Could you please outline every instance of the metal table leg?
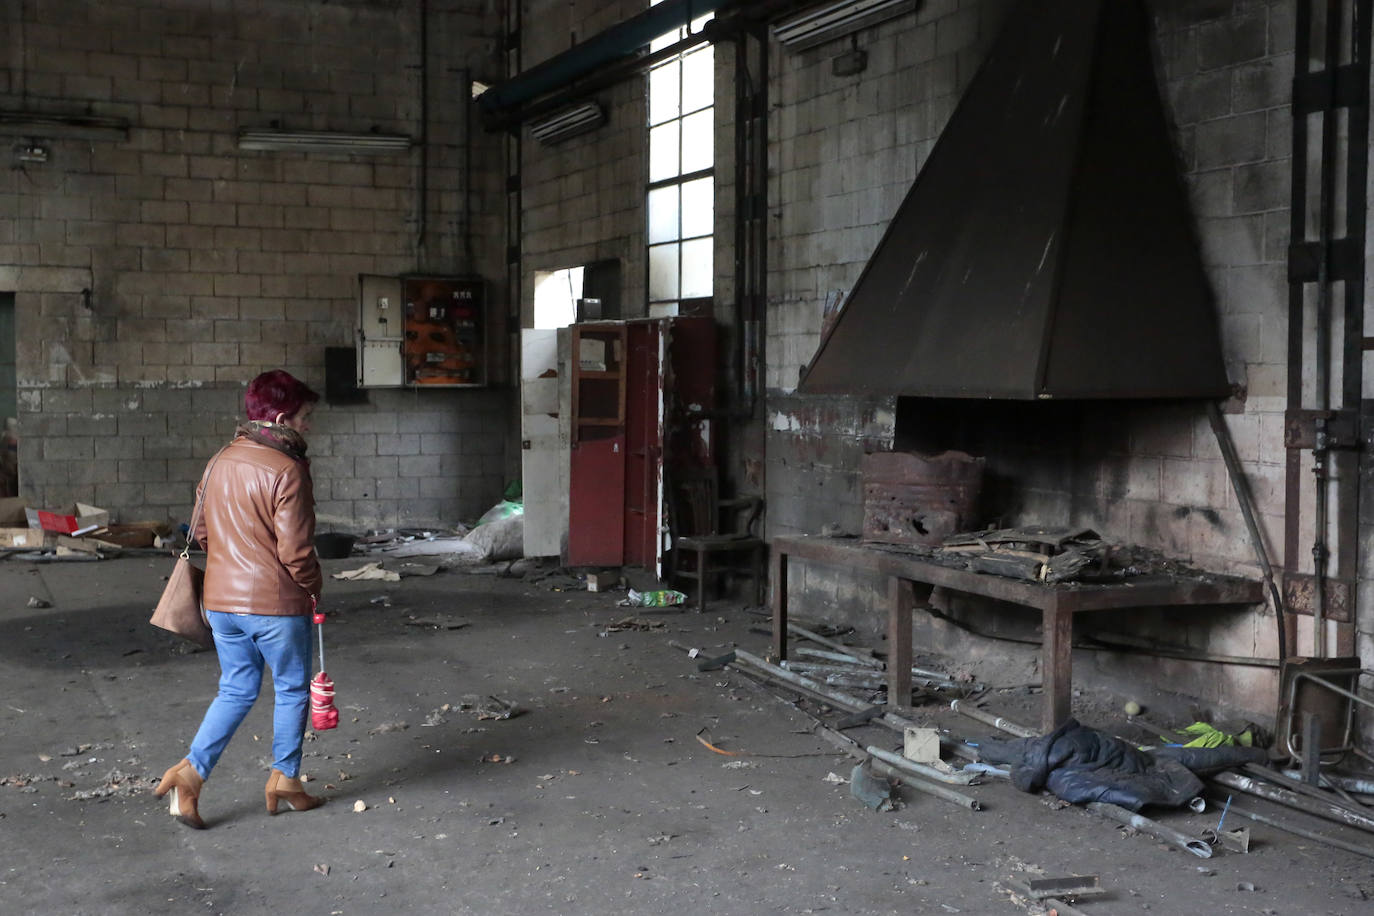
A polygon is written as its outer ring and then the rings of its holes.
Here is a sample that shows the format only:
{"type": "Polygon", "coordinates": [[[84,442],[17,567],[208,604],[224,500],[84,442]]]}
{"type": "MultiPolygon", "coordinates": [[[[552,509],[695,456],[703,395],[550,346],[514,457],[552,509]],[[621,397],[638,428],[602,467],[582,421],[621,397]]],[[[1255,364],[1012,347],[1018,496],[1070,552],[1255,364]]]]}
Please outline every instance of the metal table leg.
{"type": "Polygon", "coordinates": [[[786,551],[779,547],[772,549],[769,565],[770,572],[773,638],[772,643],[772,660],[776,662],[787,658],[787,576],[788,568],[786,551]]]}
{"type": "Polygon", "coordinates": [[[911,706],[912,628],[912,617],[914,606],[914,587],[912,582],[893,575],[889,580],[888,657],[887,661],[888,703],[890,707],[907,707],[911,706]]]}

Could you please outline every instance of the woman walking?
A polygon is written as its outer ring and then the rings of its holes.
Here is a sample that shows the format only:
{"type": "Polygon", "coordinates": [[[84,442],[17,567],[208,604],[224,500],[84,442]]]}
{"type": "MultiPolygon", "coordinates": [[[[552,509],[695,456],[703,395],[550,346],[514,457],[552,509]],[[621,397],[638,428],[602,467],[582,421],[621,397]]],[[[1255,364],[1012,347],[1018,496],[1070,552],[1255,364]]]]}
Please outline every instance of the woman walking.
{"type": "Polygon", "coordinates": [[[271,669],[275,698],[272,751],[275,759],[265,789],[267,813],[275,814],[283,803],[298,811],[318,807],[325,800],[306,794],[299,778],[304,732],[307,720],[311,653],[311,615],[321,590],[322,574],[313,545],[315,522],[313,491],[304,438],[318,394],[283,370],[261,373],[248,385],[245,400],[248,421],[208,465],[197,491],[203,507],[193,536],[207,551],[203,598],[221,667],[218,694],[206,713],[186,758],[167,770],[155,791],[157,799],[171,793],[170,813],[188,827],[206,828],[197,808],[203,783],[259,695],[264,665],[271,669]]]}

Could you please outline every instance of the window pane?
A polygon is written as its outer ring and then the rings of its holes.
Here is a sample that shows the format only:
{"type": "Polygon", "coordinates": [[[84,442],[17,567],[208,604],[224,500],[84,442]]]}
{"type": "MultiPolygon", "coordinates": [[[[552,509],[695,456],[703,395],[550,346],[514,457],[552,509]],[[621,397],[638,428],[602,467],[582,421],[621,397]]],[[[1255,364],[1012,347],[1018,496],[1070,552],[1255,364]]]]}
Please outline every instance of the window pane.
{"type": "Polygon", "coordinates": [[[710,297],[713,291],[713,238],[707,238],[682,243],[682,270],[680,299],[710,297]]]}
{"type": "Polygon", "coordinates": [[[655,125],[679,115],[680,65],[678,61],[672,61],[665,65],[651,70],[649,74],[649,125],[655,125]]]}
{"type": "Polygon", "coordinates": [[[713,163],[714,143],[714,110],[709,108],[681,119],[683,135],[681,169],[679,175],[711,167],[713,163]]]}
{"type": "Polygon", "coordinates": [[[675,301],[656,304],[650,304],[648,311],[648,317],[653,318],[676,317],[679,313],[679,303],[675,301]]]}
{"type": "Polygon", "coordinates": [[[649,300],[674,300],[678,298],[678,261],[679,245],[675,243],[649,247],[649,300]]]}
{"type": "Polygon", "coordinates": [[[680,162],[679,153],[679,127],[682,122],[672,121],[650,129],[649,146],[649,181],[653,182],[678,175],[680,162]]]}
{"type": "Polygon", "coordinates": [[[714,213],[713,178],[707,177],[682,184],[682,210],[681,237],[688,238],[712,234],[714,213]]]}
{"type": "Polygon", "coordinates": [[[690,112],[713,105],[714,91],[713,50],[710,44],[683,57],[682,62],[682,112],[690,112]]]}
{"type": "Polygon", "coordinates": [[[650,244],[676,240],[680,238],[679,229],[679,184],[650,191],[648,195],[648,240],[650,244]]]}

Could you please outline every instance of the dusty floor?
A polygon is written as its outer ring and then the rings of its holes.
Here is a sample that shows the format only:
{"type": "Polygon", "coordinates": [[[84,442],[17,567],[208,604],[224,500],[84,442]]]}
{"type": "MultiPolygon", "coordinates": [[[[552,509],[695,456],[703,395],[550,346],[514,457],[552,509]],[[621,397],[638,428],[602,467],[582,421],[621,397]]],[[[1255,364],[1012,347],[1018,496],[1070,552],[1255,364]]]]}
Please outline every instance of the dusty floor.
{"type": "MultiPolygon", "coordinates": [[[[1202,859],[995,781],[970,789],[985,809],[976,812],[909,791],[900,810],[881,814],[861,806],[831,774],[847,778],[854,762],[811,733],[812,718],[734,671],[701,672],[670,640],[715,654],[737,645],[765,653],[759,618],[721,602],[706,613],[645,613],[615,606],[619,594],[558,591],[522,580],[451,572],[394,582],[330,582],[326,661],[337,686],[343,726],[307,741],[305,770],[330,803],[317,811],[266,817],[262,804],[270,731],[270,699],[261,700],[207,784],[201,809],[212,828],[200,833],[179,826],[149,794],[157,775],[180,758],[214,690],[217,668],[213,653],[188,653],[145,623],[171,561],[141,556],[87,563],[0,563],[0,912],[81,914],[650,913],[1041,913],[1012,890],[1012,881],[1034,876],[1097,875],[1109,894],[1078,904],[1082,913],[1339,914],[1374,912],[1374,861],[1253,824],[1253,852],[1202,859]],[[491,696],[517,704],[526,712],[506,720],[484,719],[463,704],[491,696]],[[725,758],[697,742],[703,728],[717,746],[749,754],[725,758]],[[614,629],[631,614],[655,625],[653,629],[614,629]]],[[[928,706],[916,717],[976,740],[984,726],[928,706]]],[[[1217,821],[1210,813],[1160,812],[1157,819],[1194,834],[1217,821]]],[[[875,726],[848,732],[863,742],[897,748],[901,736],[875,726]]],[[[1027,705],[1005,694],[998,711],[1032,722],[1027,705]]],[[[1319,828],[1374,847],[1374,837],[1320,824],[1319,828]]],[[[330,571],[361,565],[350,559],[326,563],[330,571]]]]}

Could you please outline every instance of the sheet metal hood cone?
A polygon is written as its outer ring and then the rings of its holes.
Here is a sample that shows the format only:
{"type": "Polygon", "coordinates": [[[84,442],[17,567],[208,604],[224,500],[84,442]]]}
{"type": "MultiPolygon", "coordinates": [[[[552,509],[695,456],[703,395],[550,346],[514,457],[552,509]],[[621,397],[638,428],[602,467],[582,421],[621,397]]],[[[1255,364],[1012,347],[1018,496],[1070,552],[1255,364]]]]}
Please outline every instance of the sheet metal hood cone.
{"type": "Polygon", "coordinates": [[[1213,304],[1161,102],[1149,45],[1149,23],[1139,0],[1025,0],[1012,10],[1002,30],[802,379],[801,392],[1011,399],[1221,397],[1229,393],[1213,304]]]}

